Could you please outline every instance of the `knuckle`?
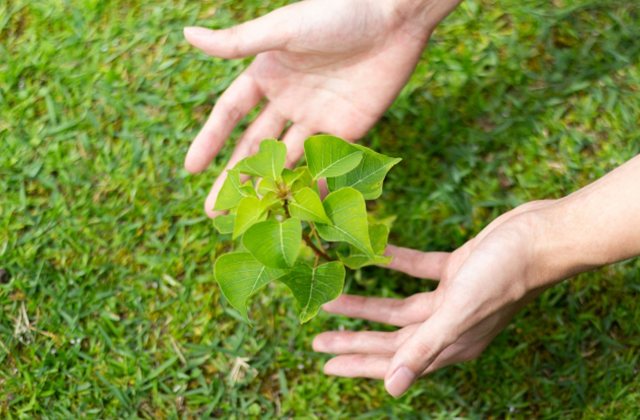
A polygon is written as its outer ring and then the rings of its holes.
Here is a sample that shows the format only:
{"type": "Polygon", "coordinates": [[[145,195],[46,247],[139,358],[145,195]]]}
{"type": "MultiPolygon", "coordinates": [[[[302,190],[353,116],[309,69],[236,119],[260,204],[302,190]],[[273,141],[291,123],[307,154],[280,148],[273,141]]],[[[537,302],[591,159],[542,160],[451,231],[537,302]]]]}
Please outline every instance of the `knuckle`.
{"type": "Polygon", "coordinates": [[[390,333],[389,332],[391,340],[393,346],[398,347],[404,342],[406,338],[401,332],[403,330],[397,330],[390,333]]]}
{"type": "Polygon", "coordinates": [[[328,337],[324,344],[331,349],[335,349],[337,348],[342,349],[349,346],[353,341],[353,337],[350,332],[345,332],[341,334],[332,334],[332,336],[328,337]]]}
{"type": "Polygon", "coordinates": [[[229,50],[228,51],[230,57],[238,57],[240,54],[240,49],[241,39],[243,32],[241,29],[243,26],[243,24],[236,26],[232,27],[226,30],[227,40],[226,44],[229,50]]]}
{"type": "Polygon", "coordinates": [[[430,296],[431,292],[422,292],[405,299],[401,305],[401,311],[408,312],[415,314],[420,318],[426,319],[430,314],[432,310],[432,296],[430,296]]]}
{"type": "Polygon", "coordinates": [[[435,353],[434,347],[431,343],[424,340],[420,340],[415,343],[415,351],[419,354],[421,359],[428,360],[432,359],[435,353]]]}
{"type": "Polygon", "coordinates": [[[231,102],[227,99],[221,98],[218,103],[219,106],[223,112],[225,119],[226,119],[235,123],[241,119],[242,113],[240,109],[236,103],[231,102]]]}
{"type": "Polygon", "coordinates": [[[394,331],[392,337],[393,345],[397,348],[401,347],[411,336],[415,330],[409,326],[410,327],[405,327],[401,329],[394,331]]]}

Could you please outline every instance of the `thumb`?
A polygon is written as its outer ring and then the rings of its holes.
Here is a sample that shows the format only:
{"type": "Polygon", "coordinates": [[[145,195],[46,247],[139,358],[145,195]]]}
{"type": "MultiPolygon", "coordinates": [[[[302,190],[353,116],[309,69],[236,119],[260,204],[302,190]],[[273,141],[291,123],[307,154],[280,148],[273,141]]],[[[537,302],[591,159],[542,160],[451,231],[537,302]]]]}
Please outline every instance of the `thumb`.
{"type": "Polygon", "coordinates": [[[215,30],[199,27],[184,27],[184,35],[188,42],[197,48],[212,56],[229,59],[242,58],[255,55],[269,50],[282,49],[291,38],[289,28],[295,20],[291,19],[285,7],[274,11],[257,19],[227,29],[215,30]]]}
{"type": "Polygon", "coordinates": [[[387,370],[385,377],[385,386],[389,394],[397,398],[402,395],[429,366],[442,351],[459,339],[455,332],[456,328],[453,321],[456,315],[444,310],[442,304],[439,309],[412,334],[401,346],[396,352],[387,370]]]}

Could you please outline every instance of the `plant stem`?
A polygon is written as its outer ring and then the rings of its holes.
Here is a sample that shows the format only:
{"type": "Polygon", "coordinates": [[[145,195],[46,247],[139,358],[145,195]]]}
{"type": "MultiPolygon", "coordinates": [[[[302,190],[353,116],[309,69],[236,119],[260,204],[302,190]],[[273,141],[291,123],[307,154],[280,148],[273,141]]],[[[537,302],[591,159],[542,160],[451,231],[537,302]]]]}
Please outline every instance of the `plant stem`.
{"type": "MultiPolygon", "coordinates": [[[[320,248],[315,245],[311,239],[307,234],[303,233],[302,236],[307,245],[315,252],[317,257],[320,257],[329,262],[334,261],[329,255],[320,248]]],[[[288,204],[288,200],[285,200],[284,204],[284,208],[287,218],[291,218],[291,215],[289,211],[288,204]]],[[[309,222],[312,228],[312,234],[315,234],[317,240],[321,248],[321,243],[315,232],[315,227],[312,222],[309,222]]]]}
{"type": "Polygon", "coordinates": [[[309,223],[312,229],[311,233],[318,243],[320,246],[322,243],[320,238],[318,235],[317,231],[313,222],[309,221],[309,223]]]}
{"type": "Polygon", "coordinates": [[[284,202],[283,207],[285,211],[287,218],[291,218],[291,215],[289,211],[288,204],[288,200],[285,199],[284,202]]]}
{"type": "Polygon", "coordinates": [[[313,249],[317,256],[321,257],[322,258],[327,261],[334,261],[327,253],[317,247],[312,241],[310,237],[307,234],[303,233],[302,237],[308,246],[313,249]]]}

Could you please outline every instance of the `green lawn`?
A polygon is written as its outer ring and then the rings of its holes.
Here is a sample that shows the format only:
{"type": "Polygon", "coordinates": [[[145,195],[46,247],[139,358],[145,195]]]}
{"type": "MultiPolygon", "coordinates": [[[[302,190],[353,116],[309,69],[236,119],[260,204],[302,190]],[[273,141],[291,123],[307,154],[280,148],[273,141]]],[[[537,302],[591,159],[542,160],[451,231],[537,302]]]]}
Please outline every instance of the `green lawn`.
{"type": "MultiPolygon", "coordinates": [[[[640,415],[640,262],[633,260],[599,270],[554,287],[528,306],[476,361],[446,368],[422,380],[398,401],[387,395],[381,381],[328,378],[321,371],[327,356],[311,352],[311,338],[326,329],[372,329],[385,327],[323,314],[302,326],[297,323],[292,296],[279,284],[253,300],[250,328],[222,298],[211,272],[215,258],[230,248],[230,236],[219,236],[201,209],[209,186],[233,149],[229,145],[210,169],[195,177],[182,169],[184,154],[218,96],[249,61],[214,60],[190,47],[181,37],[184,25],[223,27],[260,15],[285,3],[256,1],[116,0],[0,0],[0,266],[11,274],[0,277],[0,419],[193,419],[197,418],[394,419],[637,419],[640,415]]],[[[397,215],[390,241],[423,250],[452,250],[477,233],[496,216],[528,200],[560,197],[580,188],[640,152],[640,5],[637,1],[543,0],[467,0],[436,32],[411,81],[384,118],[362,143],[404,161],[390,172],[383,196],[369,207],[380,217],[397,215]]],[[[406,296],[436,285],[374,267],[347,274],[347,292],[380,296],[406,296]]]]}

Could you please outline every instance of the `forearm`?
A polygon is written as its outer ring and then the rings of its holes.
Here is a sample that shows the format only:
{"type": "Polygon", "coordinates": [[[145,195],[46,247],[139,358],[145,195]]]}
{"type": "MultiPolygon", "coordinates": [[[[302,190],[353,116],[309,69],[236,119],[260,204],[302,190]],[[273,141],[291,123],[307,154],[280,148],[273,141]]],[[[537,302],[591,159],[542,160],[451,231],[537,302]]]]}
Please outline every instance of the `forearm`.
{"type": "Polygon", "coordinates": [[[592,184],[558,201],[541,211],[542,229],[543,235],[540,240],[543,257],[546,262],[550,278],[557,281],[585,271],[640,255],[640,154],[592,184]]]}

